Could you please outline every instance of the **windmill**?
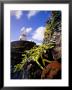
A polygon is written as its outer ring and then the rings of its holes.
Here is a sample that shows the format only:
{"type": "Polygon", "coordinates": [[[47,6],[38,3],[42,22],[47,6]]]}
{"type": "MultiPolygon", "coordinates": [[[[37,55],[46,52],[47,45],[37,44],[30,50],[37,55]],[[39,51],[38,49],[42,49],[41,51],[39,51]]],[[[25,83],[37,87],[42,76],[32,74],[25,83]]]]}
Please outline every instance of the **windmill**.
{"type": "Polygon", "coordinates": [[[24,26],[21,30],[19,40],[26,41],[27,39],[26,30],[24,26]]]}

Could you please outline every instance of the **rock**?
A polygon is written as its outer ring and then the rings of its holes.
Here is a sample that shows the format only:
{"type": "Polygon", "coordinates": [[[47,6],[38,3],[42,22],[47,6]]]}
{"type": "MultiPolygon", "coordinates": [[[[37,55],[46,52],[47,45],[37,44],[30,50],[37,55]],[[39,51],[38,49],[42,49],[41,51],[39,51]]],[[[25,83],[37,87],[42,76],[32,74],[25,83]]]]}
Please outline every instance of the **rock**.
{"type": "Polygon", "coordinates": [[[41,77],[41,73],[42,73],[41,69],[39,69],[35,71],[34,74],[34,79],[40,79],[41,77]]]}
{"type": "Polygon", "coordinates": [[[41,71],[39,67],[36,63],[35,61],[31,60],[32,61],[26,62],[26,64],[24,66],[22,78],[25,79],[37,79],[41,77],[41,71]]]}
{"type": "Polygon", "coordinates": [[[52,37],[52,40],[55,42],[55,46],[52,51],[53,59],[55,60],[59,60],[57,59],[61,58],[61,32],[57,32],[55,31],[52,37]]]}
{"type": "Polygon", "coordinates": [[[61,46],[61,31],[58,32],[56,31],[55,30],[52,36],[51,41],[55,42],[56,45],[61,46]]]}
{"type": "Polygon", "coordinates": [[[61,64],[57,61],[52,61],[52,63],[47,65],[43,70],[41,76],[42,79],[52,79],[57,77],[61,77],[61,73],[60,76],[56,76],[60,74],[57,73],[60,73],[61,69],[61,64]]]}
{"type": "Polygon", "coordinates": [[[59,60],[57,59],[61,58],[61,47],[57,46],[52,50],[53,58],[55,60],[59,60]]]}
{"type": "Polygon", "coordinates": [[[17,71],[15,72],[11,71],[11,79],[22,79],[22,75],[23,71],[17,71]]]}

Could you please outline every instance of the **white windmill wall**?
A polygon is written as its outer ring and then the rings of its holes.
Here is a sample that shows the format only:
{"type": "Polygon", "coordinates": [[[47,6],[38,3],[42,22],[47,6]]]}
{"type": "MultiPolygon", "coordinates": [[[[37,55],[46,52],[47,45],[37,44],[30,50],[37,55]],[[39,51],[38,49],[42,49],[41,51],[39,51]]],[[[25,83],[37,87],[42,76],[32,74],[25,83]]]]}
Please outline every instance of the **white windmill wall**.
{"type": "Polygon", "coordinates": [[[23,40],[26,41],[27,40],[26,36],[27,38],[26,33],[26,29],[23,27],[21,30],[19,40],[23,40]]]}

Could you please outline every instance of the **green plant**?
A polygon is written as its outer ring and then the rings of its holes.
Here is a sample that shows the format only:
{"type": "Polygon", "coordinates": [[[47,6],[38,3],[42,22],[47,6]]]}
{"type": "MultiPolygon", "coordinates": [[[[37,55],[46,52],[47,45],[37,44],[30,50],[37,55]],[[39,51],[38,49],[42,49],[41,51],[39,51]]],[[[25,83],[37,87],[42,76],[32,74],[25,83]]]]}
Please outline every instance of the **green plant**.
{"type": "Polygon", "coordinates": [[[24,51],[25,52],[21,55],[23,56],[22,61],[20,64],[15,65],[15,67],[13,68],[15,68],[14,72],[17,71],[22,70],[22,69],[24,65],[27,61],[27,60],[31,60],[35,61],[40,68],[43,69],[43,67],[39,62],[39,58],[41,58],[43,64],[45,67],[45,62],[46,62],[50,63],[51,61],[44,59],[42,55],[44,54],[42,53],[44,53],[49,49],[53,48],[54,47],[54,43],[51,43],[47,44],[43,44],[37,47],[38,46],[34,46],[32,49],[24,51]]]}

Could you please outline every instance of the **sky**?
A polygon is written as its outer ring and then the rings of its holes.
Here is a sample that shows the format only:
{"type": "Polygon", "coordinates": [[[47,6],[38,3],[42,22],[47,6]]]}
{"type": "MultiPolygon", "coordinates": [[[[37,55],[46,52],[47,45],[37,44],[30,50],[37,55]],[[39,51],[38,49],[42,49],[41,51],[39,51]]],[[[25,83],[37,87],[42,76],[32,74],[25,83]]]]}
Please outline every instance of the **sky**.
{"type": "Polygon", "coordinates": [[[46,22],[51,16],[51,11],[37,11],[39,10],[33,11],[26,11],[20,10],[22,11],[16,10],[11,10],[10,13],[10,31],[11,29],[10,33],[10,37],[11,41],[16,41],[21,39],[19,38],[24,38],[22,36],[23,32],[26,36],[26,40],[30,41],[34,41],[36,44],[40,45],[42,42],[44,37],[44,33],[46,22]]]}

